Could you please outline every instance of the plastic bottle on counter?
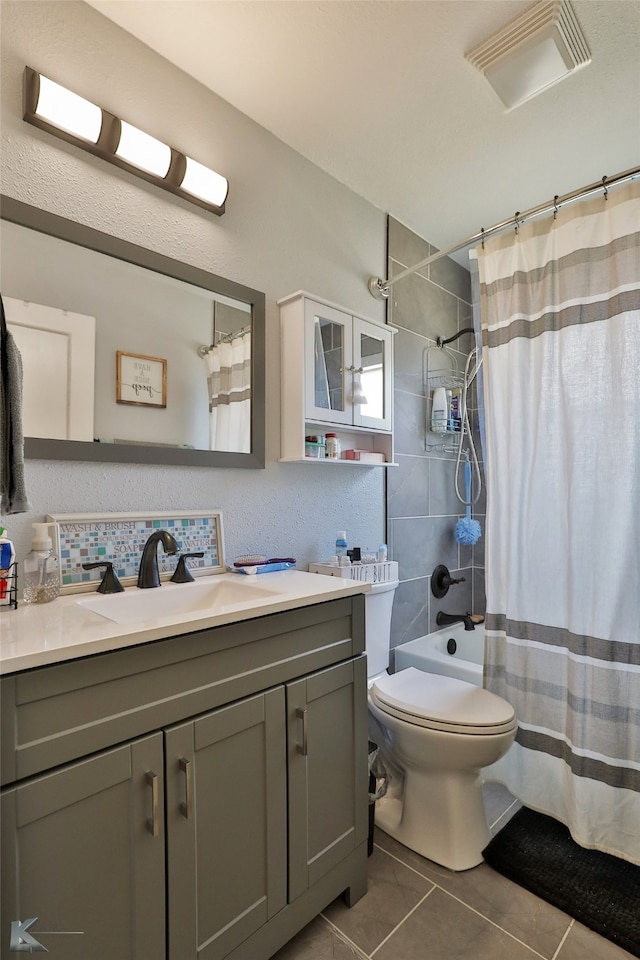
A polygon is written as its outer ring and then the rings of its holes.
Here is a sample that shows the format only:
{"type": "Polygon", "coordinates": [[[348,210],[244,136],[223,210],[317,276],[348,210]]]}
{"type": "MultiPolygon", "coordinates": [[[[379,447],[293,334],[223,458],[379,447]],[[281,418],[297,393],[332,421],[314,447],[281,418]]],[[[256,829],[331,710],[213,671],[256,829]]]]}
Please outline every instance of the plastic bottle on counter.
{"type": "Polygon", "coordinates": [[[33,523],[34,533],[31,552],[27,556],[23,565],[23,580],[24,584],[23,599],[26,604],[50,602],[58,597],[60,590],[60,575],[58,558],[53,551],[49,528],[52,524],[44,523],[33,523]]]}
{"type": "Polygon", "coordinates": [[[342,530],[337,533],[335,545],[335,554],[340,562],[341,557],[347,557],[347,546],[346,531],[342,530]]]}
{"type": "Polygon", "coordinates": [[[388,551],[387,544],[380,544],[377,551],[377,562],[386,562],[388,557],[388,551]]]}

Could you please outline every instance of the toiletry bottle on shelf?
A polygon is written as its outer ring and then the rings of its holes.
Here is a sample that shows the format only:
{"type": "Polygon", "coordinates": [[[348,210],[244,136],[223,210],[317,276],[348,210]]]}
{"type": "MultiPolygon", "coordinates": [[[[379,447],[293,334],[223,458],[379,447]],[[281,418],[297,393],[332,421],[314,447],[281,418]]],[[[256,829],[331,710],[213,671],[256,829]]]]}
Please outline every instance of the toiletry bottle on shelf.
{"type": "Polygon", "coordinates": [[[11,602],[11,590],[15,575],[15,568],[12,569],[15,559],[15,552],[13,544],[8,537],[4,527],[0,527],[0,606],[9,605],[11,602]]]}
{"type": "Polygon", "coordinates": [[[456,432],[461,432],[461,418],[460,414],[461,400],[461,388],[453,388],[450,406],[450,429],[456,432]]]}
{"type": "Polygon", "coordinates": [[[342,530],[337,533],[335,545],[335,554],[338,558],[339,562],[341,557],[347,557],[347,546],[346,531],[342,530]]]}
{"type": "Polygon", "coordinates": [[[431,423],[431,432],[441,434],[447,432],[448,409],[446,391],[444,387],[438,387],[433,391],[432,400],[431,423]]]}
{"type": "Polygon", "coordinates": [[[388,557],[388,550],[386,544],[380,544],[378,548],[377,555],[377,562],[386,562],[388,557]]]}
{"type": "Polygon", "coordinates": [[[329,459],[340,459],[341,447],[339,439],[335,433],[327,433],[325,438],[326,458],[329,459]]]}
{"type": "Polygon", "coordinates": [[[52,524],[42,523],[33,523],[34,533],[31,552],[27,556],[23,565],[23,579],[24,587],[23,598],[25,603],[43,603],[51,601],[58,597],[60,590],[60,575],[58,559],[53,551],[49,528],[52,524]]]}

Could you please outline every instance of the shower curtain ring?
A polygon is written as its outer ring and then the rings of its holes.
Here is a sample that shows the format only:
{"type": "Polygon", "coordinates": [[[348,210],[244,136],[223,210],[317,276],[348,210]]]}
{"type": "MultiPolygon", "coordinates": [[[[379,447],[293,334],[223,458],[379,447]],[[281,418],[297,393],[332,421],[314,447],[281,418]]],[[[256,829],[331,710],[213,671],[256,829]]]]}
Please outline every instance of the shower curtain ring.
{"type": "Polygon", "coordinates": [[[557,200],[558,202],[559,195],[555,195],[554,198],[554,211],[553,218],[555,222],[557,218],[558,208],[557,200]]]}
{"type": "Polygon", "coordinates": [[[482,249],[484,252],[485,246],[485,230],[483,226],[481,229],[481,238],[482,236],[481,243],[482,249]]]}
{"type": "Polygon", "coordinates": [[[604,201],[608,200],[608,195],[607,182],[608,178],[606,174],[602,178],[602,184],[604,192],[604,201]]]}
{"type": "Polygon", "coordinates": [[[519,217],[520,213],[521,212],[517,211],[514,216],[515,231],[515,235],[518,236],[519,230],[519,222],[520,224],[519,217]]]}

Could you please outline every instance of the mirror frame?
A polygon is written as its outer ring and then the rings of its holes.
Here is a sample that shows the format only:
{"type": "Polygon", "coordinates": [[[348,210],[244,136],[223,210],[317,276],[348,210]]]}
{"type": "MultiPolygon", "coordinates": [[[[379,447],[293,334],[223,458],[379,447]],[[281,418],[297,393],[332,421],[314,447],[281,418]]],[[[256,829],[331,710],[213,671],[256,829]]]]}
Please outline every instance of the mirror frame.
{"type": "Polygon", "coordinates": [[[106,444],[94,442],[25,437],[24,457],[32,459],[219,467],[265,469],[265,327],[266,317],[264,293],[108,234],[2,195],[0,199],[0,218],[60,239],[243,302],[251,305],[252,327],[251,372],[251,453],[244,453],[130,444],[106,444]]]}

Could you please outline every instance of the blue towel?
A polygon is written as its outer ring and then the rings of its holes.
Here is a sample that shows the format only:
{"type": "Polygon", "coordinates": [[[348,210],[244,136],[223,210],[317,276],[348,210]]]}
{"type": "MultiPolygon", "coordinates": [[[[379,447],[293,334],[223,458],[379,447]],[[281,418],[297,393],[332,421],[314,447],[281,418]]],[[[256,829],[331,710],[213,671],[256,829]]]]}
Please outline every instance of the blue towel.
{"type": "Polygon", "coordinates": [[[25,485],[24,468],[24,440],[22,426],[22,400],[23,378],[22,359],[12,334],[8,331],[2,299],[0,295],[0,364],[1,370],[0,393],[0,515],[7,515],[27,512],[29,508],[25,485]]]}

